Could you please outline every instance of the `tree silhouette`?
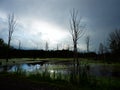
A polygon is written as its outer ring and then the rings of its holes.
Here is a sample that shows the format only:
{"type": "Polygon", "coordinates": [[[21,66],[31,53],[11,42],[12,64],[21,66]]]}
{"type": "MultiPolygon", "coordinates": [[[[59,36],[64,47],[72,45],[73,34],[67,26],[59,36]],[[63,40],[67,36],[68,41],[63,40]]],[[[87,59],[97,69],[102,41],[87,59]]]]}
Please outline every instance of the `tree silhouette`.
{"type": "Polygon", "coordinates": [[[59,47],[57,43],[57,47],[56,50],[59,50],[59,47]]]}
{"type": "Polygon", "coordinates": [[[85,26],[86,25],[81,25],[81,19],[78,19],[78,10],[77,12],[74,8],[70,13],[71,17],[70,22],[70,33],[72,37],[73,44],[74,50],[74,62],[78,62],[76,63],[79,64],[78,60],[77,49],[78,40],[81,38],[84,33],[85,28],[84,30],[85,26]]]}
{"type": "Polygon", "coordinates": [[[46,40],[45,47],[45,49],[47,52],[49,48],[48,43],[46,40]]]}
{"type": "Polygon", "coordinates": [[[15,31],[16,25],[16,20],[14,14],[14,13],[10,14],[8,16],[8,51],[6,60],[8,63],[9,51],[10,46],[13,33],[15,31]]]}
{"type": "Polygon", "coordinates": [[[21,47],[21,41],[19,40],[18,39],[19,43],[19,48],[18,48],[20,51],[21,47]]]}
{"type": "Polygon", "coordinates": [[[90,36],[87,36],[85,42],[86,40],[86,43],[87,53],[89,53],[89,49],[90,43],[90,36]]]}
{"type": "Polygon", "coordinates": [[[0,46],[3,46],[4,42],[3,39],[0,38],[0,46]]]}
{"type": "Polygon", "coordinates": [[[104,46],[101,42],[99,45],[99,54],[103,54],[104,52],[104,46]]]}
{"type": "Polygon", "coordinates": [[[0,39],[0,49],[4,49],[7,48],[7,45],[1,37],[0,39]]]}
{"type": "Polygon", "coordinates": [[[119,30],[115,30],[115,31],[110,33],[109,36],[108,40],[109,42],[109,46],[112,52],[115,53],[120,53],[120,28],[119,30]]]}

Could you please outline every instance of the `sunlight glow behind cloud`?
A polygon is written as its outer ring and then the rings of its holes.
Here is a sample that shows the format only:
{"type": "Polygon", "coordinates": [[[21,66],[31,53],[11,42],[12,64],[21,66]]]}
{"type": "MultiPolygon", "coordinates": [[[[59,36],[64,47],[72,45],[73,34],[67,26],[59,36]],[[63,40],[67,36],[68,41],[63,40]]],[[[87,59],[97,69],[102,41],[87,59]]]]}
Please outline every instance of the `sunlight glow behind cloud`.
{"type": "Polygon", "coordinates": [[[42,36],[41,37],[42,40],[45,41],[50,41],[50,43],[57,43],[58,41],[62,41],[61,40],[66,38],[67,37],[67,33],[66,30],[64,30],[56,25],[43,21],[36,21],[36,20],[32,22],[32,26],[31,26],[34,31],[31,32],[34,34],[41,33],[42,36]]]}
{"type": "MultiPolygon", "coordinates": [[[[32,19],[28,19],[20,20],[23,22],[20,22],[20,23],[22,27],[21,29],[22,29],[21,35],[23,32],[24,34],[27,33],[27,37],[29,39],[31,39],[32,36],[32,40],[36,41],[37,42],[41,42],[45,44],[45,42],[48,42],[49,43],[49,47],[52,48],[54,48],[58,45],[56,44],[63,43],[66,38],[68,38],[69,34],[68,30],[65,29],[60,27],[60,26],[57,25],[50,22],[45,21],[41,20],[37,20],[34,18],[32,19]],[[37,40],[34,40],[35,39],[37,40]]],[[[24,39],[26,36],[26,35],[24,35],[24,39]]]]}
{"type": "Polygon", "coordinates": [[[99,43],[106,41],[107,38],[109,33],[120,27],[120,19],[119,21],[120,14],[119,10],[120,6],[120,0],[69,0],[0,0],[0,38],[3,38],[6,43],[8,38],[8,33],[7,31],[8,27],[6,17],[7,14],[14,12],[15,16],[17,16],[18,25],[17,26],[13,36],[12,42],[12,46],[17,46],[18,48],[18,41],[16,40],[20,40],[24,49],[33,49],[33,48],[38,46],[39,48],[37,49],[43,49],[45,48],[45,44],[46,40],[49,44],[49,47],[52,49],[56,47],[57,45],[55,44],[59,44],[59,46],[66,48],[69,44],[72,48],[73,47],[72,42],[72,38],[71,40],[70,35],[68,35],[70,27],[69,25],[70,13],[69,11],[74,8],[79,11],[78,12],[78,16],[82,18],[82,22],[86,24],[87,24],[87,29],[86,33],[78,42],[79,46],[77,47],[81,49],[81,50],[85,49],[85,38],[87,34],[88,35],[90,35],[91,39],[91,43],[92,50],[97,50],[99,45],[99,43]]]}

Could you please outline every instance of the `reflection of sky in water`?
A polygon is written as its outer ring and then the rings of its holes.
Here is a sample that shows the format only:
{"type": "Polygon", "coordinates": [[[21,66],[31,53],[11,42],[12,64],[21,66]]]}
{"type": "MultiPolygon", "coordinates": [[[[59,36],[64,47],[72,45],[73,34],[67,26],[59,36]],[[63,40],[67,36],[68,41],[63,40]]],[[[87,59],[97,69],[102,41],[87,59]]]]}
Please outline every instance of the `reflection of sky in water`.
{"type": "Polygon", "coordinates": [[[22,64],[20,65],[15,65],[11,67],[8,71],[10,72],[14,72],[21,69],[22,70],[28,72],[37,72],[35,71],[40,72],[44,72],[46,70],[51,73],[55,73],[68,74],[69,70],[68,69],[64,69],[62,68],[61,70],[61,67],[64,67],[64,64],[63,66],[61,65],[57,65],[53,64],[55,65],[47,64],[42,65],[38,64],[33,65],[31,64],[22,64]],[[57,69],[56,70],[56,68],[57,68],[57,69]]]}
{"type": "Polygon", "coordinates": [[[30,72],[40,69],[40,65],[38,64],[34,65],[22,64],[20,65],[16,65],[12,66],[12,68],[8,71],[13,71],[13,72],[20,69],[24,71],[29,71],[30,72]]]}
{"type": "MultiPolygon", "coordinates": [[[[44,65],[36,64],[23,64],[19,65],[15,65],[8,68],[10,69],[8,71],[10,72],[14,72],[18,70],[22,70],[27,72],[30,73],[28,72],[33,73],[42,73],[46,71],[51,73],[49,74],[53,74],[56,73],[54,74],[60,73],[66,75],[67,75],[73,72],[72,70],[71,72],[71,65],[65,65],[59,64],[61,65],[51,64],[42,64],[44,65]]],[[[90,65],[89,74],[95,76],[112,76],[112,72],[115,72],[112,70],[114,70],[112,66],[111,67],[102,65],[90,65]]],[[[4,68],[0,68],[0,71],[4,70],[2,69],[4,68]]],[[[120,75],[119,71],[118,73],[118,77],[120,75]]]]}

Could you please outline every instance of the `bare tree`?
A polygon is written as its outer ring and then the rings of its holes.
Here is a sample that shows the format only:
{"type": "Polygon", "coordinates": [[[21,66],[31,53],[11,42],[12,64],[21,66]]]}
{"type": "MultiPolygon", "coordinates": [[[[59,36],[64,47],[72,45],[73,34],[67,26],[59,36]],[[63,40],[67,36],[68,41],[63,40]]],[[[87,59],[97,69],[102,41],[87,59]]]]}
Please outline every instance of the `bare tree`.
{"type": "Polygon", "coordinates": [[[86,43],[87,53],[89,53],[89,49],[90,43],[90,36],[87,36],[85,42],[86,40],[86,43]]]}
{"type": "Polygon", "coordinates": [[[71,18],[70,21],[70,33],[72,37],[74,50],[74,62],[78,62],[76,63],[79,64],[78,60],[77,49],[78,40],[83,36],[84,32],[85,28],[84,30],[85,27],[86,26],[81,24],[81,19],[82,18],[78,19],[78,10],[77,12],[74,8],[71,13],[70,11],[71,18]]]}
{"type": "Polygon", "coordinates": [[[69,51],[70,50],[70,46],[68,44],[67,46],[67,50],[69,51]]]}
{"type": "Polygon", "coordinates": [[[56,50],[59,50],[59,47],[57,43],[57,47],[56,50]]]}
{"type": "Polygon", "coordinates": [[[3,46],[4,42],[4,41],[1,37],[0,39],[0,46],[3,46]]]}
{"type": "Polygon", "coordinates": [[[120,53],[120,28],[119,30],[115,30],[115,31],[110,33],[109,36],[108,40],[109,42],[109,46],[112,52],[116,53],[120,53]]]}
{"type": "Polygon", "coordinates": [[[108,49],[106,45],[105,46],[105,41],[104,44],[102,43],[99,44],[99,53],[101,56],[104,61],[106,58],[106,54],[108,53],[108,49]]]}
{"type": "Polygon", "coordinates": [[[16,20],[14,14],[14,13],[10,14],[8,16],[8,53],[6,61],[7,60],[8,61],[9,50],[10,46],[13,33],[15,31],[16,25],[16,20]]]}
{"type": "Polygon", "coordinates": [[[1,37],[0,40],[0,48],[7,48],[7,45],[1,37]]]}
{"type": "Polygon", "coordinates": [[[19,39],[19,48],[18,48],[20,51],[21,47],[21,41],[19,39]]]}
{"type": "Polygon", "coordinates": [[[46,40],[45,49],[47,52],[48,50],[49,46],[48,48],[48,42],[46,40]]]}
{"type": "Polygon", "coordinates": [[[99,45],[99,54],[103,54],[104,52],[104,46],[101,42],[99,45]]]}

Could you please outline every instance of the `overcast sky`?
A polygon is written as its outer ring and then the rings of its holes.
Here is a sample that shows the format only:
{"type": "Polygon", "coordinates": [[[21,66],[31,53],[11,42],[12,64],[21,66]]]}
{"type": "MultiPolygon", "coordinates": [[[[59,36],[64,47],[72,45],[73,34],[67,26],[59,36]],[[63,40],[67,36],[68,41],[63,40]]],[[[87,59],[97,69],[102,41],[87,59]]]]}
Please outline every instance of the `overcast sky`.
{"type": "Polygon", "coordinates": [[[13,37],[11,43],[14,47],[18,48],[18,44],[20,40],[21,44],[21,48],[26,49],[44,49],[46,40],[49,44],[49,49],[56,49],[57,45],[59,46],[59,49],[67,48],[68,44],[71,48],[72,46],[72,41],[71,37],[69,33],[70,28],[69,25],[70,15],[70,11],[74,8],[79,11],[78,17],[82,17],[82,23],[87,25],[86,26],[86,32],[84,36],[79,40],[78,47],[81,51],[86,49],[85,43],[85,39],[87,35],[89,35],[91,40],[90,43],[90,50],[93,51],[97,51],[99,46],[100,42],[104,43],[108,43],[106,41],[108,37],[108,34],[113,31],[117,28],[120,28],[120,0],[0,0],[0,38],[3,38],[6,43],[8,39],[8,32],[7,15],[10,13],[14,13],[17,19],[17,26],[15,32],[13,33],[13,37]]]}

